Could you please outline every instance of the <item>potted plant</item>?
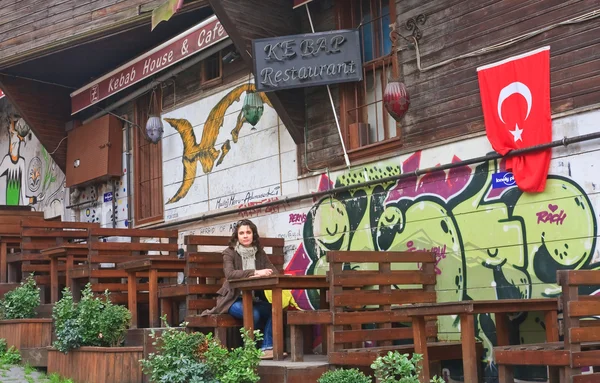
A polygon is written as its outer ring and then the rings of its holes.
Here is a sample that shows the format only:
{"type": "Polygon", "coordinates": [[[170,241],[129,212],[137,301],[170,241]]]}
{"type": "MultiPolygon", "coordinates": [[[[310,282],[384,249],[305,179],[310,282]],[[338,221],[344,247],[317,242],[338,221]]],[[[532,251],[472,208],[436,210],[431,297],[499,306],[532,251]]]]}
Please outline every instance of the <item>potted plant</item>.
{"type": "Polygon", "coordinates": [[[317,383],[371,383],[372,379],[357,369],[346,369],[342,368],[325,372],[318,380],[317,383]]]}
{"type": "Polygon", "coordinates": [[[30,275],[16,288],[6,293],[0,301],[0,338],[5,339],[8,347],[13,347],[20,351],[24,362],[37,367],[45,367],[47,363],[47,347],[51,345],[52,327],[52,318],[36,318],[38,309],[40,305],[40,290],[35,281],[34,276],[30,275]]]}
{"type": "Polygon", "coordinates": [[[151,383],[254,383],[259,381],[257,370],[262,352],[256,346],[256,341],[262,338],[259,331],[254,332],[256,340],[251,338],[246,330],[241,329],[243,342],[243,346],[235,349],[228,349],[222,346],[210,333],[206,335],[198,332],[186,332],[186,323],[181,324],[180,328],[169,327],[164,316],[163,321],[165,328],[159,337],[153,330],[151,334],[156,352],[150,353],[146,359],[140,361],[144,371],[148,376],[151,383]]]}
{"type": "MultiPolygon", "coordinates": [[[[408,354],[401,354],[397,351],[392,352],[390,350],[386,355],[378,357],[371,366],[379,383],[419,383],[419,374],[422,368],[421,364],[422,358],[422,354],[414,354],[410,360],[408,354]]],[[[429,383],[445,383],[441,377],[434,376],[429,383]]]]}
{"type": "Polygon", "coordinates": [[[48,373],[55,373],[72,378],[77,383],[141,383],[142,376],[141,367],[138,362],[141,358],[143,353],[143,347],[122,347],[131,319],[131,315],[128,309],[123,306],[111,304],[108,291],[101,297],[95,297],[91,289],[89,282],[82,292],[82,299],[75,305],[71,291],[66,288],[60,301],[55,304],[53,312],[56,340],[48,351],[48,373]]]}

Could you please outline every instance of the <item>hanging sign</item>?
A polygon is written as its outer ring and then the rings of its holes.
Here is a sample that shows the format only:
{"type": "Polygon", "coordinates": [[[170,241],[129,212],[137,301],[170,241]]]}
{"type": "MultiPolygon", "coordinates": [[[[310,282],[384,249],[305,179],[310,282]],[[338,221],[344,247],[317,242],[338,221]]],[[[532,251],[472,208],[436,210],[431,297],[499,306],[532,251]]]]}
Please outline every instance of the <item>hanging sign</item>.
{"type": "Polygon", "coordinates": [[[198,25],[155,48],[81,88],[71,94],[71,103],[72,115],[107,98],[136,83],[157,73],[227,38],[228,34],[217,18],[213,15],[198,25]]]}
{"type": "Polygon", "coordinates": [[[293,88],[348,82],[362,81],[363,73],[359,34],[358,30],[338,30],[334,31],[253,40],[254,75],[256,80],[257,91],[265,92],[293,88]]]}

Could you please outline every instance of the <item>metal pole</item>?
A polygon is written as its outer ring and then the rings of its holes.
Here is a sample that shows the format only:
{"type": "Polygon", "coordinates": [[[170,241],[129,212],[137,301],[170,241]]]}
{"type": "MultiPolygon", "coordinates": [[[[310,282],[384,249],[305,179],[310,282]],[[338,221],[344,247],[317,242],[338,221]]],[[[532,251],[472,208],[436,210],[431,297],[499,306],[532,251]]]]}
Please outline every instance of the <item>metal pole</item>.
{"type": "MultiPolygon", "coordinates": [[[[347,167],[350,168],[350,161],[346,149],[339,122],[331,92],[329,84],[326,86],[333,113],[336,123],[337,128],[341,143],[343,149],[345,162],[347,167]]],[[[307,2],[305,5],[312,33],[315,33],[315,31],[310,12],[309,7],[307,2]]]]}
{"type": "Polygon", "coordinates": [[[185,224],[202,221],[239,213],[251,210],[295,202],[307,199],[312,199],[344,192],[368,186],[396,181],[442,170],[446,170],[502,158],[507,158],[548,149],[560,146],[567,146],[570,144],[588,141],[596,139],[600,139],[600,132],[595,132],[570,138],[564,137],[563,139],[511,151],[504,156],[497,153],[492,153],[487,155],[452,163],[422,169],[418,169],[412,172],[402,174],[355,184],[322,191],[304,194],[256,205],[207,214],[192,218],[170,223],[165,223],[155,226],[151,226],[157,228],[179,226],[185,224]]]}

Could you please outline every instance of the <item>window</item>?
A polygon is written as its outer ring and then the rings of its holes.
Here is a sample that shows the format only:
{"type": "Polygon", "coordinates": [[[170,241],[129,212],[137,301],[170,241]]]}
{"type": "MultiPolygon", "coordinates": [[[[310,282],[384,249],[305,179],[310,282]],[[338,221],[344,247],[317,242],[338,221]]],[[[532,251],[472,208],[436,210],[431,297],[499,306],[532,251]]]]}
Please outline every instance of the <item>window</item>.
{"type": "Polygon", "coordinates": [[[383,102],[383,96],[388,80],[396,76],[397,70],[397,57],[390,36],[391,29],[389,24],[395,21],[395,0],[345,0],[337,2],[338,27],[345,29],[359,28],[363,63],[363,81],[358,83],[341,84],[340,90],[341,124],[351,157],[358,158],[363,157],[386,150],[385,146],[390,149],[397,147],[400,136],[400,132],[396,122],[386,111],[383,102]],[[372,149],[377,147],[376,152],[372,149]]]}
{"type": "MultiPolygon", "coordinates": [[[[148,117],[150,101],[150,93],[135,100],[135,123],[139,126],[134,129],[134,212],[135,215],[134,220],[136,226],[163,220],[163,191],[162,168],[162,142],[160,141],[156,144],[151,143],[145,136],[145,128],[148,117]]],[[[159,111],[161,108],[162,92],[158,89],[155,96],[159,101],[159,111]]]]}
{"type": "Polygon", "coordinates": [[[214,85],[222,81],[222,65],[221,52],[216,52],[218,53],[212,55],[205,59],[201,63],[201,86],[206,87],[214,85]]]}

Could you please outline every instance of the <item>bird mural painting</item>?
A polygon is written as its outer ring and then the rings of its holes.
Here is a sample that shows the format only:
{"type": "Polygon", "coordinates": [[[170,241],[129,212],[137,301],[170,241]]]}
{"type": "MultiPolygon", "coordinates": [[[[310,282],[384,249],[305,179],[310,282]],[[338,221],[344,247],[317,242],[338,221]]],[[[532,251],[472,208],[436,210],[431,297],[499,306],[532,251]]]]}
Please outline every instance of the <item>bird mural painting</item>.
{"type": "MultiPolygon", "coordinates": [[[[240,100],[241,95],[246,92],[255,92],[255,84],[247,83],[236,87],[226,94],[211,110],[205,123],[200,142],[198,143],[191,123],[187,119],[164,118],[179,134],[183,142],[184,149],[182,159],[184,172],[183,181],[176,193],[168,200],[167,204],[176,203],[186,196],[195,181],[198,162],[200,163],[205,174],[211,172],[215,164],[219,166],[231,148],[231,143],[228,138],[218,151],[215,147],[216,141],[223,124],[227,109],[240,100]]],[[[237,143],[242,126],[247,122],[242,111],[240,111],[234,128],[231,132],[233,142],[237,143]]],[[[259,93],[263,102],[272,107],[264,93],[259,93]]]]}

